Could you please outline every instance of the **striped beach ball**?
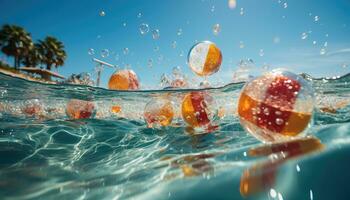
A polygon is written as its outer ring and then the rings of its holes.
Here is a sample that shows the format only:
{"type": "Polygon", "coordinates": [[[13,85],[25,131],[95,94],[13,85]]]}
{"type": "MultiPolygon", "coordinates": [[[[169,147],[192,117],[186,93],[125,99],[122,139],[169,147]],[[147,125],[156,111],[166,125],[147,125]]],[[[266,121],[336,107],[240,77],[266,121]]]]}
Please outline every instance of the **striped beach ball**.
{"type": "Polygon", "coordinates": [[[164,126],[168,126],[171,123],[174,116],[174,111],[172,102],[164,98],[155,98],[148,102],[145,107],[144,112],[144,118],[146,122],[148,127],[153,128],[164,126]]]}
{"type": "Polygon", "coordinates": [[[314,90],[307,81],[300,76],[282,69],[278,69],[272,71],[252,80],[245,85],[241,93],[238,104],[238,114],[240,118],[241,125],[245,128],[245,130],[260,140],[266,142],[280,141],[292,138],[301,135],[311,122],[314,105],[314,90]]]}
{"type": "Polygon", "coordinates": [[[213,98],[208,94],[209,93],[196,91],[197,92],[191,92],[186,95],[183,99],[181,109],[182,116],[184,120],[190,127],[197,128],[205,128],[212,127],[213,125],[214,120],[217,113],[216,107],[213,98]]]}
{"type": "Polygon", "coordinates": [[[66,106],[66,112],[67,116],[71,119],[82,119],[93,118],[96,113],[96,107],[94,103],[93,102],[75,99],[73,99],[69,101],[66,106]]]}
{"type": "Polygon", "coordinates": [[[213,43],[208,41],[204,41],[196,44],[192,47],[188,55],[188,62],[189,66],[193,72],[200,76],[208,76],[215,73],[219,70],[222,60],[222,55],[220,49],[213,43]]]}

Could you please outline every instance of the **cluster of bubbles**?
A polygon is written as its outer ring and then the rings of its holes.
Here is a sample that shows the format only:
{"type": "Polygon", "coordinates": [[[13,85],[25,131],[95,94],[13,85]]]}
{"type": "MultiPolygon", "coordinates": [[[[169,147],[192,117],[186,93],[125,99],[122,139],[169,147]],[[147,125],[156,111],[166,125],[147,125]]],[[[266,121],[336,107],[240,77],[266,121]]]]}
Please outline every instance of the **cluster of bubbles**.
{"type": "Polygon", "coordinates": [[[88,73],[82,72],[84,73],[77,74],[73,74],[68,77],[65,81],[65,83],[74,84],[86,85],[93,86],[94,84],[94,82],[90,74],[88,73]]]}

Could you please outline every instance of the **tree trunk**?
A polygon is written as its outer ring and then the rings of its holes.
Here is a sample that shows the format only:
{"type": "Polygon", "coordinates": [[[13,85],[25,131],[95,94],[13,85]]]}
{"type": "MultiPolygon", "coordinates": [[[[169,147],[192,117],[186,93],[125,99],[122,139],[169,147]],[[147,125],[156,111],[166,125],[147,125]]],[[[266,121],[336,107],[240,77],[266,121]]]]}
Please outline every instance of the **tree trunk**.
{"type": "Polygon", "coordinates": [[[17,69],[17,58],[18,60],[17,56],[14,56],[14,68],[17,69]]]}
{"type": "Polygon", "coordinates": [[[19,56],[17,59],[17,69],[19,69],[20,65],[20,60],[21,60],[19,56]]]}

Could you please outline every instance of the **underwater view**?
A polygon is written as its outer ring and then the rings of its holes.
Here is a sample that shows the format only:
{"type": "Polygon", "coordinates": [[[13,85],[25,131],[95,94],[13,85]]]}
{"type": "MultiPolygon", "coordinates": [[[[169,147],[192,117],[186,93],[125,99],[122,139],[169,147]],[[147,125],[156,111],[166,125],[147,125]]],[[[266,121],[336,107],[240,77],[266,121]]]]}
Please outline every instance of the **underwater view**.
{"type": "Polygon", "coordinates": [[[128,0],[112,1],[22,1],[0,0],[0,136],[0,199],[245,199],[350,199],[348,182],[350,161],[350,21],[350,1],[346,0],[221,0],[167,1],[163,0],[145,1],[128,0]]]}

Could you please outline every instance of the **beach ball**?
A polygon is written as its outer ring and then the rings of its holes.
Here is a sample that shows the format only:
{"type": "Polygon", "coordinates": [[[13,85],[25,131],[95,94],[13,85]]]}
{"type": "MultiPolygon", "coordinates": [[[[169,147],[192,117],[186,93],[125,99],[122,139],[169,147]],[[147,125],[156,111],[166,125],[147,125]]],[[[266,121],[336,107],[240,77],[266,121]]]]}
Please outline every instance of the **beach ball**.
{"type": "Polygon", "coordinates": [[[214,108],[216,107],[213,99],[208,93],[204,92],[199,92],[195,91],[197,92],[191,92],[184,97],[182,101],[181,111],[182,115],[182,117],[187,124],[191,127],[195,128],[200,127],[208,127],[213,126],[213,124],[217,110],[214,108]]]}
{"type": "Polygon", "coordinates": [[[302,135],[303,131],[307,128],[311,121],[315,98],[313,89],[307,81],[300,76],[282,69],[278,69],[265,74],[252,80],[245,85],[241,93],[238,104],[238,114],[240,118],[241,125],[245,128],[245,130],[263,142],[269,142],[285,140],[302,135]]]}
{"type": "Polygon", "coordinates": [[[114,90],[135,90],[139,89],[139,82],[136,74],[133,70],[129,70],[125,69],[126,70],[122,70],[118,71],[111,76],[108,83],[108,88],[114,90]]]}
{"type": "Polygon", "coordinates": [[[24,114],[30,116],[34,116],[40,114],[42,114],[44,110],[42,106],[42,102],[40,100],[36,99],[33,99],[25,101],[21,109],[24,114]]]}
{"type": "Polygon", "coordinates": [[[168,126],[172,121],[174,116],[174,112],[172,102],[164,98],[155,98],[148,102],[145,107],[144,112],[144,117],[146,124],[147,122],[148,127],[153,127],[168,126]]]}
{"type": "Polygon", "coordinates": [[[208,41],[204,41],[196,44],[192,47],[188,55],[188,62],[189,66],[193,72],[200,76],[208,76],[215,73],[219,70],[222,60],[222,55],[220,49],[213,43],[208,41]]]}
{"type": "Polygon", "coordinates": [[[182,78],[178,78],[174,79],[171,83],[171,87],[176,88],[187,88],[188,86],[188,84],[186,80],[182,78]]]}
{"type": "Polygon", "coordinates": [[[93,102],[75,99],[73,99],[69,101],[66,106],[66,112],[67,116],[71,119],[85,119],[94,117],[94,116],[96,112],[96,107],[94,103],[93,102]]]}

